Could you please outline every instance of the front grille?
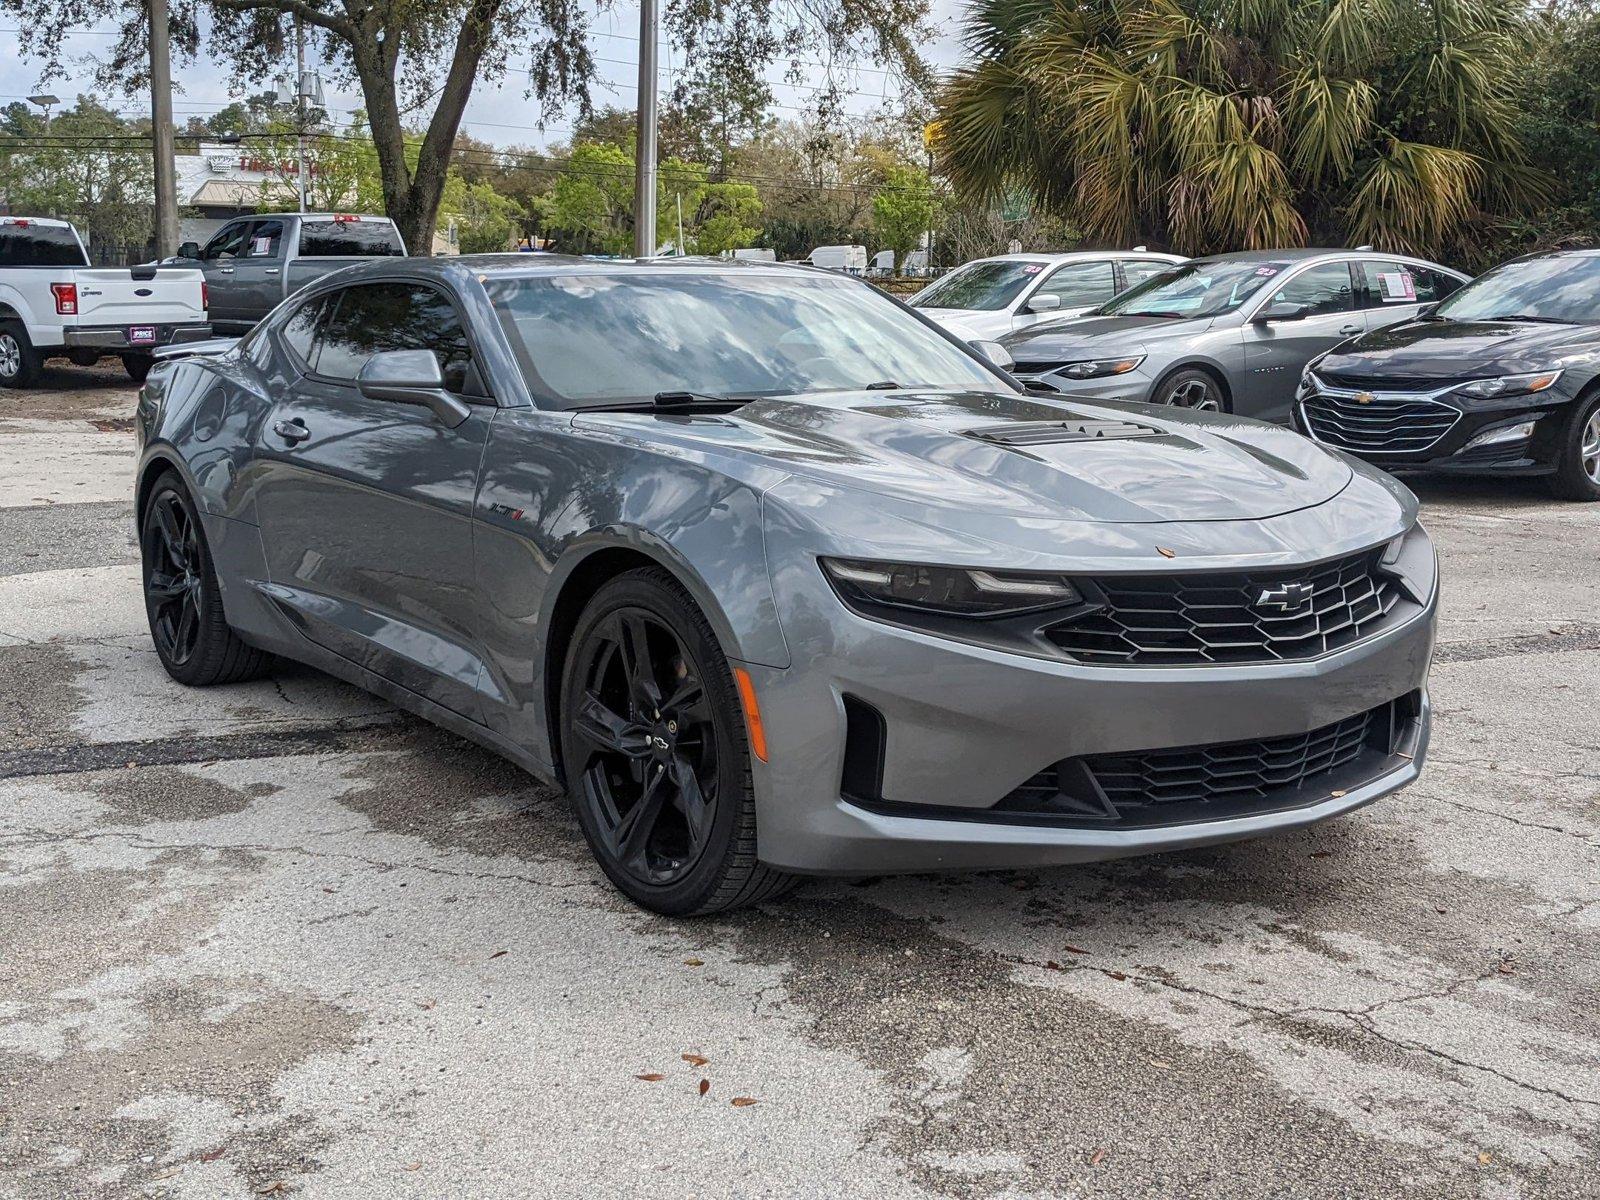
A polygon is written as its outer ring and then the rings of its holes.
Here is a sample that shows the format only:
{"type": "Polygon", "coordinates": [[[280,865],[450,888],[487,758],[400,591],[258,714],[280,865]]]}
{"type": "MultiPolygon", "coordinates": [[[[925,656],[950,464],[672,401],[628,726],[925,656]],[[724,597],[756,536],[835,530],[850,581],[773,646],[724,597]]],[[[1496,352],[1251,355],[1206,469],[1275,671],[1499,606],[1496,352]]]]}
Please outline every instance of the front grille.
{"type": "Polygon", "coordinates": [[[1353,398],[1314,393],[1303,401],[1304,413],[1314,438],[1329,445],[1358,452],[1397,454],[1422,452],[1434,446],[1454,425],[1462,413],[1453,407],[1426,399],[1376,396],[1364,403],[1353,398]]]}
{"type": "Polygon", "coordinates": [[[1379,548],[1310,566],[1235,573],[1199,572],[1144,576],[1111,576],[1083,582],[1082,588],[1099,606],[1042,631],[1051,642],[1080,662],[1105,665],[1162,666],[1289,661],[1320,657],[1378,632],[1400,616],[1401,594],[1397,580],[1378,569],[1379,548]],[[1310,600],[1296,611],[1280,612],[1270,603],[1262,605],[1263,593],[1283,585],[1310,584],[1310,600]]]}
{"type": "Polygon", "coordinates": [[[1420,695],[1414,693],[1308,732],[1271,738],[1064,759],[1041,771],[985,811],[990,819],[1079,826],[1146,827],[1225,819],[1315,804],[1391,772],[1413,751],[1420,728],[1420,695]]]}
{"type": "Polygon", "coordinates": [[[1048,373],[1059,369],[1067,365],[1070,360],[1017,360],[1010,371],[1015,375],[1038,375],[1048,373]]]}

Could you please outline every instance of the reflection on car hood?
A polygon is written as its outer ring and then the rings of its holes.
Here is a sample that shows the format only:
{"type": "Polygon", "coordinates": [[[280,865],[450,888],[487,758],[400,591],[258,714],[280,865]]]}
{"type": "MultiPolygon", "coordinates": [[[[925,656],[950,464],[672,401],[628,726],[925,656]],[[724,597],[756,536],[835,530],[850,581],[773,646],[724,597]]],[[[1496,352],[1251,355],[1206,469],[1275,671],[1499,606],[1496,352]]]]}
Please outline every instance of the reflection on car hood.
{"type": "Polygon", "coordinates": [[[940,308],[918,308],[918,312],[963,340],[995,339],[1012,328],[1012,317],[1009,311],[968,310],[940,308]]]}
{"type": "Polygon", "coordinates": [[[1570,355],[1600,351],[1600,327],[1505,321],[1478,321],[1416,320],[1370,332],[1330,353],[1318,366],[1319,372],[1344,373],[1354,376],[1404,379],[1466,379],[1495,374],[1543,370],[1558,366],[1570,355]]]}
{"type": "Polygon", "coordinates": [[[1180,338],[1198,333],[1210,325],[1212,318],[1184,319],[1130,316],[1099,316],[1089,314],[1060,321],[1051,321],[1009,334],[998,339],[1018,362],[1065,360],[1076,356],[1123,352],[1129,345],[1146,344],[1161,338],[1180,338]]]}
{"type": "Polygon", "coordinates": [[[767,466],[929,506],[996,513],[1016,518],[1130,523],[1260,519],[1324,503],[1347,486],[1353,474],[1346,462],[1286,429],[1221,414],[1192,414],[1154,406],[1036,400],[1017,394],[861,392],[758,400],[727,416],[694,418],[635,413],[585,413],[576,418],[579,428],[626,430],[653,445],[675,443],[700,450],[759,457],[767,466]]]}

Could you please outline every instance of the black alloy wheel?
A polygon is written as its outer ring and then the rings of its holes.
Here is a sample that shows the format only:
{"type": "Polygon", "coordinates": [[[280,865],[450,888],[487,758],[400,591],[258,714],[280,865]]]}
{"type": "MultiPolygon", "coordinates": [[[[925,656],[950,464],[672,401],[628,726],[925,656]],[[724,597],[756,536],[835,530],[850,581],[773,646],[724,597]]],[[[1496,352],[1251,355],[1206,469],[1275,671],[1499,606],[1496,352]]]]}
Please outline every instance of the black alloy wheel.
{"type": "Polygon", "coordinates": [[[1161,381],[1155,392],[1154,402],[1180,408],[1221,413],[1227,411],[1227,405],[1220,387],[1214,378],[1206,372],[1198,369],[1184,369],[1161,381]]]}
{"type": "Polygon", "coordinates": [[[177,681],[192,686],[241,681],[261,674],[271,665],[271,656],[244,643],[226,624],[214,569],[196,508],[175,474],[168,473],[155,484],[145,506],[141,521],[143,591],[153,644],[165,670],[177,681]]]}
{"type": "Polygon", "coordinates": [[[562,706],[564,770],[585,836],[604,872],[626,895],[647,908],[675,915],[714,912],[766,899],[788,888],[792,880],[761,865],[754,857],[755,819],[748,740],[730,669],[705,618],[678,584],[664,571],[643,568],[617,577],[596,593],[577,625],[565,667],[562,706]]]}

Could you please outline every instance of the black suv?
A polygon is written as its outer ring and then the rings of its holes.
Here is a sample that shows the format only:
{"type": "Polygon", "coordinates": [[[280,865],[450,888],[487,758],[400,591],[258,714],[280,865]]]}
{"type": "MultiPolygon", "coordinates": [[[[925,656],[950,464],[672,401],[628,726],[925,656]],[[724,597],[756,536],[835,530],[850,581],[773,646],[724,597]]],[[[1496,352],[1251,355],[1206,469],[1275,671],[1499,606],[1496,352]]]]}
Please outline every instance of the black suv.
{"type": "MultiPolygon", "coordinates": [[[[1299,429],[1316,440],[1395,471],[1421,470],[1547,476],[1557,497],[1600,501],[1600,249],[1533,254],[1500,265],[1409,320],[1345,342],[1307,365],[1297,390],[1293,416],[1299,429]]],[[[1402,297],[1406,282],[1397,275],[1393,288],[1402,297]]]]}

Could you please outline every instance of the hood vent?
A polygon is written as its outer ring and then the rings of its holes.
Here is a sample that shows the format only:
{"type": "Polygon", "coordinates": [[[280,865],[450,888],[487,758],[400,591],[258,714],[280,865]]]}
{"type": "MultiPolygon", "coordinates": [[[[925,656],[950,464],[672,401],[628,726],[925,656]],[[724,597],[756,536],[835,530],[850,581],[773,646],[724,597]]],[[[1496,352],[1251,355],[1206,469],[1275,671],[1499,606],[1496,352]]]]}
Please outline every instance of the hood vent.
{"type": "Polygon", "coordinates": [[[1103,441],[1162,436],[1162,430],[1130,422],[1085,420],[1058,422],[1020,422],[978,427],[963,431],[965,436],[998,445],[1019,447],[1052,444],[1103,441]]]}

